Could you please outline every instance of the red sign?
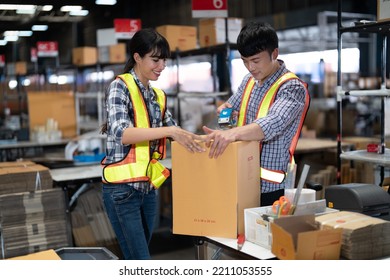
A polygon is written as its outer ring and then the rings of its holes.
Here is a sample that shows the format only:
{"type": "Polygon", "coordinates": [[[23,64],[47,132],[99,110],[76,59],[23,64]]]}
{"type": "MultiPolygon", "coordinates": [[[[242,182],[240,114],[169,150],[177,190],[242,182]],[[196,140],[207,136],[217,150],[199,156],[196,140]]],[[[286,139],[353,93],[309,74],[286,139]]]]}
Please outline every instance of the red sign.
{"type": "Polygon", "coordinates": [[[54,41],[40,41],[42,42],[37,42],[37,53],[38,57],[54,57],[58,56],[58,42],[54,41]]]}
{"type": "Polygon", "coordinates": [[[213,17],[228,17],[228,13],[227,0],[192,0],[192,17],[196,18],[200,18],[204,17],[208,18],[213,17]]]}
{"type": "Polygon", "coordinates": [[[30,49],[30,52],[31,62],[37,62],[37,55],[38,57],[37,52],[37,48],[34,48],[34,47],[30,49]]]}
{"type": "Polygon", "coordinates": [[[139,19],[114,19],[115,38],[119,39],[131,39],[135,33],[141,29],[141,20],[139,19]]]}
{"type": "Polygon", "coordinates": [[[5,55],[1,54],[0,54],[0,67],[4,67],[5,65],[5,55]]]}

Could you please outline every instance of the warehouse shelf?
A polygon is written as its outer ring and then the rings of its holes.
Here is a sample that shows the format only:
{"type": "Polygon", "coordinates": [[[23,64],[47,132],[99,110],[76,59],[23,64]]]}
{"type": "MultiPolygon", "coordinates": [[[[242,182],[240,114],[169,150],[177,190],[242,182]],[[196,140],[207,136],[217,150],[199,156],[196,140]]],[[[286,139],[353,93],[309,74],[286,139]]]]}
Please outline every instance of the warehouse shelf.
{"type": "Polygon", "coordinates": [[[359,161],[364,162],[381,165],[382,166],[390,166],[390,149],[385,149],[385,153],[378,153],[368,152],[365,150],[359,150],[343,152],[340,155],[341,159],[359,161]]]}
{"type": "Polygon", "coordinates": [[[390,21],[383,21],[379,22],[371,21],[361,21],[355,22],[353,26],[346,27],[342,25],[342,0],[338,0],[338,13],[337,22],[338,34],[337,38],[338,52],[337,99],[337,116],[338,122],[337,126],[338,152],[338,183],[341,183],[341,160],[343,159],[347,160],[362,161],[368,163],[376,164],[380,166],[380,186],[384,180],[384,166],[390,166],[390,153],[388,149],[385,149],[385,99],[389,96],[390,90],[386,88],[386,65],[388,48],[387,50],[387,38],[390,33],[390,21]],[[342,33],[354,32],[380,35],[382,39],[381,76],[381,84],[380,89],[364,90],[343,90],[341,77],[342,72],[341,69],[342,33]],[[343,107],[342,102],[344,98],[348,98],[349,96],[381,98],[380,121],[380,149],[379,153],[370,153],[364,150],[351,151],[347,152],[343,152],[341,147],[342,137],[342,111],[343,107]]]}

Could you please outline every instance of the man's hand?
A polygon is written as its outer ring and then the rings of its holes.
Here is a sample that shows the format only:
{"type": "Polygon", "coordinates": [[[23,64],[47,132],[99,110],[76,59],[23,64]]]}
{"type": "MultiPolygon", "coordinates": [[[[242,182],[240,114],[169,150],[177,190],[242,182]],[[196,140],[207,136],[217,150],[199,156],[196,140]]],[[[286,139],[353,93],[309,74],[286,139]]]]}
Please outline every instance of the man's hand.
{"type": "Polygon", "coordinates": [[[209,154],[209,158],[217,158],[221,155],[222,155],[229,143],[236,141],[236,137],[234,131],[234,129],[224,130],[215,130],[211,129],[206,126],[203,126],[203,131],[207,134],[205,138],[204,139],[205,142],[207,147],[210,148],[209,154]]]}

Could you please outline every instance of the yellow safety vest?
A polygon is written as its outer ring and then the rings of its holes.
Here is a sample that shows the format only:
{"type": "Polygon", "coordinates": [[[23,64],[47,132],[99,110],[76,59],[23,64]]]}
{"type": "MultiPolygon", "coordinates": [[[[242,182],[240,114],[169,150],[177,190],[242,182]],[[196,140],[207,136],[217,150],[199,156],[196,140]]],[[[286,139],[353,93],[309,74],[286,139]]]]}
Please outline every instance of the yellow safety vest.
{"type": "MultiPolygon", "coordinates": [[[[261,101],[258,111],[257,118],[265,117],[268,113],[270,107],[273,102],[280,87],[283,83],[291,79],[299,79],[295,74],[291,72],[287,72],[278,79],[274,83],[267,92],[261,101]]],[[[242,126],[246,124],[246,114],[250,96],[253,88],[255,84],[255,80],[252,78],[250,78],[247,83],[244,92],[242,100],[240,107],[240,112],[237,123],[237,126],[242,126]]],[[[301,117],[300,123],[289,147],[290,159],[293,163],[294,159],[293,157],[295,150],[304,121],[310,102],[310,97],[307,88],[307,84],[303,82],[305,86],[306,90],[305,105],[304,110],[301,117]]],[[[260,178],[274,183],[282,183],[286,177],[286,173],[281,170],[272,170],[260,167],[260,178]]],[[[260,150],[262,148],[260,143],[260,150]]]]}
{"type": "MultiPolygon", "coordinates": [[[[141,181],[149,181],[155,188],[159,188],[170,175],[170,171],[157,160],[165,158],[166,155],[165,150],[166,138],[161,139],[158,147],[158,151],[154,151],[151,158],[150,155],[150,141],[144,141],[131,145],[130,149],[126,156],[121,161],[105,164],[105,157],[101,162],[103,166],[103,182],[110,183],[125,183],[141,181]]],[[[134,119],[134,127],[143,128],[150,128],[149,114],[141,92],[136,84],[132,75],[127,73],[117,76],[125,82],[130,93],[130,97],[133,105],[134,119]]],[[[166,97],[163,91],[157,88],[153,88],[156,94],[158,104],[159,104],[163,117],[166,107],[166,97]]]]}

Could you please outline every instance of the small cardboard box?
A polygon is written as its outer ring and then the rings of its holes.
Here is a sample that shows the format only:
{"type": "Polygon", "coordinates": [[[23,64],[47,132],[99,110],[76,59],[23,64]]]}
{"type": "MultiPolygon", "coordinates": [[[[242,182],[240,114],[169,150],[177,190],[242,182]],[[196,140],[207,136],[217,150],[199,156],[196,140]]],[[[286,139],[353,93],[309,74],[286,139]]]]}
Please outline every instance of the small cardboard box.
{"type": "Polygon", "coordinates": [[[83,66],[92,65],[97,63],[97,48],[95,47],[77,47],[72,49],[72,60],[73,64],[79,66],[83,66]]]}
{"type": "Polygon", "coordinates": [[[98,47],[98,61],[101,63],[125,63],[126,61],[126,44],[122,43],[117,44],[108,46],[102,46],[98,47]]]}
{"type": "Polygon", "coordinates": [[[288,216],[275,219],[271,224],[272,238],[273,238],[271,252],[281,260],[312,260],[316,259],[323,260],[334,260],[339,259],[340,255],[342,229],[327,229],[321,230],[315,222],[315,215],[304,215],[302,216],[288,216]]]}
{"type": "Polygon", "coordinates": [[[177,25],[163,25],[156,28],[157,32],[158,32],[166,38],[170,46],[171,51],[176,51],[177,48],[181,51],[195,49],[197,46],[197,27],[193,26],[177,25]]]}
{"type": "Polygon", "coordinates": [[[210,159],[208,155],[209,151],[201,153],[191,153],[174,141],[171,148],[172,160],[173,233],[197,236],[207,236],[231,238],[237,238],[237,234],[244,234],[244,209],[260,206],[259,154],[259,146],[257,141],[240,141],[229,144],[223,154],[216,159],[210,159]]]}
{"type": "MultiPolygon", "coordinates": [[[[212,18],[208,19],[199,19],[199,45],[202,47],[206,47],[214,45],[222,44],[226,44],[226,25],[225,18],[212,18]]],[[[227,24],[228,26],[228,41],[231,43],[236,43],[237,39],[242,27],[243,21],[241,18],[228,18],[227,24]]]]}
{"type": "Polygon", "coordinates": [[[49,249],[49,250],[33,253],[26,255],[10,258],[7,260],[61,260],[60,256],[52,249],[49,249]]]}
{"type": "Polygon", "coordinates": [[[377,21],[381,22],[382,21],[390,21],[390,2],[386,0],[377,0],[377,21]]]}

